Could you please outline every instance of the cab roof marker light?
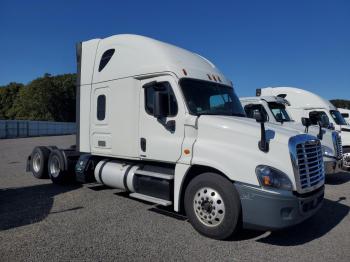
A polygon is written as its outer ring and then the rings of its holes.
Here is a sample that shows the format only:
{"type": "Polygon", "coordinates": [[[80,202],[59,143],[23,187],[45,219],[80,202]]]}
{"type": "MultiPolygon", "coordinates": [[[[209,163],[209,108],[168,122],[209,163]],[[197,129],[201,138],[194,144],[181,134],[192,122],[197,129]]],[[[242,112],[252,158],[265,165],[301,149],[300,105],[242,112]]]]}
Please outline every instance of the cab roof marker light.
{"type": "Polygon", "coordinates": [[[207,75],[209,80],[212,80],[211,76],[208,74],[207,75]]]}
{"type": "Polygon", "coordinates": [[[216,81],[218,80],[216,78],[215,75],[212,75],[212,76],[215,82],[216,81]]]}
{"type": "Polygon", "coordinates": [[[187,71],[184,69],[182,69],[183,72],[186,77],[187,75],[187,71]]]}
{"type": "Polygon", "coordinates": [[[217,78],[219,81],[220,82],[222,82],[220,77],[218,75],[217,78]]]}

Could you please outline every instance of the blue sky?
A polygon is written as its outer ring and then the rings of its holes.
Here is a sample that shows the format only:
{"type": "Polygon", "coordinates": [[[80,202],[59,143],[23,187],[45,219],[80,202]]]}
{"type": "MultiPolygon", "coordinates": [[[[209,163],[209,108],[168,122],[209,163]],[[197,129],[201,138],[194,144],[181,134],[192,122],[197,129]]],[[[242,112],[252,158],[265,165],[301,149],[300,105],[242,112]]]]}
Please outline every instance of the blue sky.
{"type": "Polygon", "coordinates": [[[294,86],[315,92],[329,99],[336,98],[350,99],[350,0],[290,0],[194,1],[132,1],[77,1],[32,1],[0,0],[0,85],[15,81],[25,83],[45,73],[57,74],[75,72],[75,43],[79,41],[110,36],[121,33],[132,33],[146,35],[196,52],[210,59],[232,80],[239,96],[253,95],[258,87],[283,85],[294,86]]]}

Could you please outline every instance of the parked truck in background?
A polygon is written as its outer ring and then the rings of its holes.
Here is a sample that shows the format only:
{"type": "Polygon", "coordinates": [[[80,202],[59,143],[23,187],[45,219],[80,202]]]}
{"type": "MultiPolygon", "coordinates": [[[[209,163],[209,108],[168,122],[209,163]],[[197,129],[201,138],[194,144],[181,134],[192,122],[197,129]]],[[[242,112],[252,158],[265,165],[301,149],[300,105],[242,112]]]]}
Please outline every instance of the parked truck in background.
{"type": "Polygon", "coordinates": [[[330,124],[327,128],[334,129],[340,133],[342,141],[343,153],[343,161],[342,165],[345,170],[350,170],[350,127],[336,107],[327,100],[311,92],[301,89],[293,87],[269,87],[256,90],[258,96],[273,96],[284,97],[289,101],[290,105],[287,106],[287,110],[294,120],[301,122],[301,118],[304,117],[310,118],[313,125],[317,125],[319,120],[323,116],[327,116],[329,120],[330,124]]]}
{"type": "Polygon", "coordinates": [[[150,38],[134,35],[117,35],[111,37],[82,42],[77,45],[78,79],[77,89],[77,121],[78,127],[76,147],[65,149],[54,147],[36,147],[28,158],[28,169],[38,178],[49,176],[54,183],[63,184],[74,179],[83,183],[94,181],[129,192],[132,197],[160,205],[171,206],[175,212],[184,212],[195,229],[210,238],[224,239],[234,234],[241,225],[248,227],[278,229],[297,224],[313,215],[322,205],[324,194],[324,173],[321,143],[316,137],[266,123],[266,118],[256,111],[255,120],[247,118],[230,81],[208,60],[194,53],[150,38]]]}
{"type": "MultiPolygon", "coordinates": [[[[248,117],[253,118],[254,112],[255,110],[259,110],[261,114],[267,115],[268,122],[281,126],[285,128],[295,130],[301,133],[308,133],[317,137],[321,140],[324,164],[326,174],[333,174],[339,172],[342,167],[342,145],[341,138],[338,132],[321,127],[322,122],[319,122],[319,126],[305,126],[298,122],[294,121],[285,108],[290,104],[285,98],[273,96],[257,96],[255,97],[245,97],[239,98],[248,117]]],[[[304,119],[306,122],[308,119],[304,119]]]]}
{"type": "Polygon", "coordinates": [[[350,111],[349,109],[339,108],[338,109],[338,110],[341,114],[345,120],[348,125],[350,125],[350,111]]]}

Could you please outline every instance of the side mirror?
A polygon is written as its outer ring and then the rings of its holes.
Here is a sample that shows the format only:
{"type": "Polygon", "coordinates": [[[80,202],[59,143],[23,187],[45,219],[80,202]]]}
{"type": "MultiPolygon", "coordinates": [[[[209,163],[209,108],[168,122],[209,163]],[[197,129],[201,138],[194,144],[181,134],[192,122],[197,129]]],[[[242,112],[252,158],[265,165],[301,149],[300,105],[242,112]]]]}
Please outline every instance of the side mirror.
{"type": "Polygon", "coordinates": [[[253,117],[256,121],[256,122],[260,123],[264,123],[267,122],[267,116],[259,111],[260,110],[254,110],[253,113],[253,117]]]}
{"type": "Polygon", "coordinates": [[[308,132],[309,125],[310,127],[312,123],[311,122],[310,118],[302,117],[301,120],[303,126],[305,126],[305,133],[309,133],[308,132]]]}
{"type": "Polygon", "coordinates": [[[303,117],[302,116],[301,121],[303,125],[303,126],[308,127],[311,125],[311,121],[310,118],[303,117]]]}
{"type": "Polygon", "coordinates": [[[153,106],[153,116],[157,118],[161,118],[166,117],[169,115],[169,105],[168,94],[160,91],[155,91],[154,95],[153,106]]]}
{"type": "Polygon", "coordinates": [[[258,143],[258,146],[260,150],[264,152],[268,152],[269,150],[269,143],[266,138],[265,122],[267,122],[267,118],[266,114],[261,113],[260,111],[256,109],[256,110],[253,111],[253,117],[256,121],[256,122],[260,123],[261,129],[261,139],[258,143]]]}
{"type": "Polygon", "coordinates": [[[319,123],[321,127],[328,128],[330,123],[329,120],[328,116],[324,115],[323,114],[320,118],[319,123]]]}

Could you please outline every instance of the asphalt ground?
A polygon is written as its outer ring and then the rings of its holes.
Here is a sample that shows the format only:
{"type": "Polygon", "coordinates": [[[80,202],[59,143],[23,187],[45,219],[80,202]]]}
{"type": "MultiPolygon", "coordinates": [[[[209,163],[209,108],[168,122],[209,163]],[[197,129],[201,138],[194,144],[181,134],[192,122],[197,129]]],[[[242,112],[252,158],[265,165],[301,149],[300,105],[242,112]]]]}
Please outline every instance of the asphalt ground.
{"type": "Polygon", "coordinates": [[[315,216],[299,225],[282,231],[272,232],[243,230],[238,236],[228,241],[217,241],[199,235],[185,218],[151,204],[129,198],[123,192],[95,184],[63,186],[53,185],[50,180],[38,180],[25,171],[26,158],[35,145],[57,145],[62,148],[74,144],[75,136],[46,137],[0,140],[0,261],[176,261],[350,261],[350,218],[349,214],[350,198],[350,173],[340,173],[327,178],[325,200],[323,207],[315,216]]]}

